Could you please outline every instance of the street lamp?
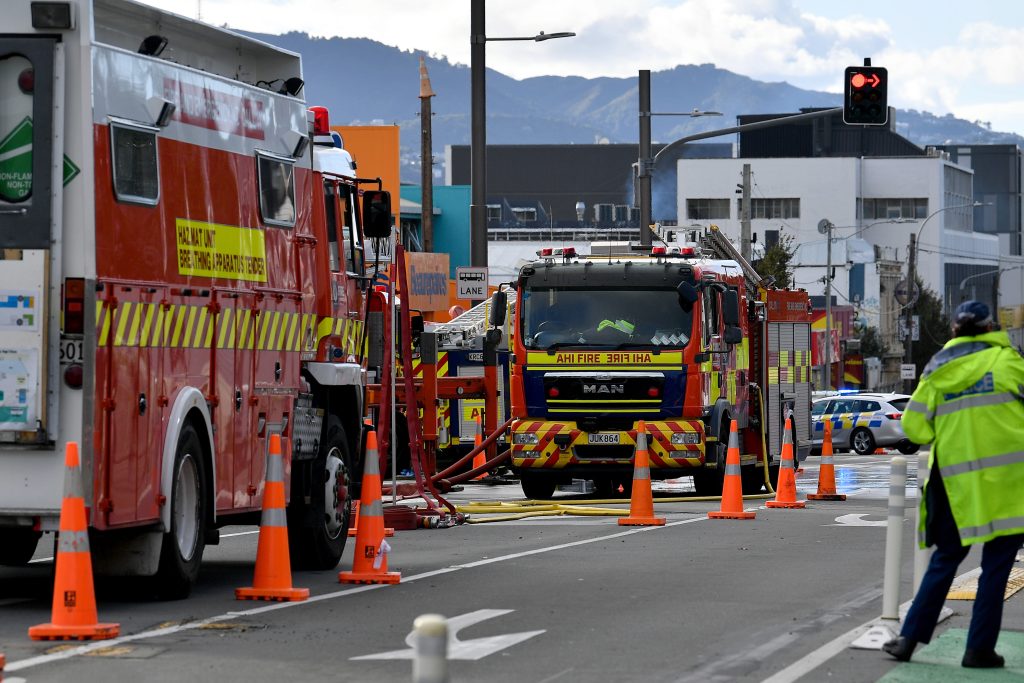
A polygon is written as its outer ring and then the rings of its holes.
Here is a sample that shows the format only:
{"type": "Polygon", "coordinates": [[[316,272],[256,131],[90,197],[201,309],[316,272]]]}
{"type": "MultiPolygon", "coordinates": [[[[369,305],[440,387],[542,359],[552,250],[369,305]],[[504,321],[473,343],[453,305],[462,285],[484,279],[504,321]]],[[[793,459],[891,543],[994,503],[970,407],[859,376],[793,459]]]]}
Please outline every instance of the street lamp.
{"type": "Polygon", "coordinates": [[[471,243],[471,265],[484,267],[488,266],[486,203],[486,112],[485,77],[485,44],[489,41],[541,41],[576,36],[574,32],[540,33],[534,36],[512,37],[486,37],[485,32],[485,19],[484,0],[472,0],[471,7],[471,243]]]}
{"type": "Polygon", "coordinates": [[[962,293],[965,289],[966,283],[973,279],[994,274],[995,276],[993,284],[993,309],[998,312],[999,306],[999,277],[1001,273],[1020,269],[1024,268],[1024,265],[1018,265],[1007,267],[994,269],[970,275],[962,279],[959,284],[959,291],[962,293]]]}
{"type": "Polygon", "coordinates": [[[650,231],[649,227],[652,220],[652,204],[651,177],[659,154],[651,157],[651,116],[687,116],[693,118],[707,116],[722,116],[720,112],[705,112],[695,108],[690,112],[671,112],[659,113],[651,112],[650,97],[650,70],[640,70],[638,88],[639,100],[639,158],[635,167],[637,202],[639,209],[640,244],[645,247],[651,244],[650,231]]]}
{"type": "MultiPolygon", "coordinates": [[[[832,271],[832,244],[833,240],[832,233],[836,228],[846,226],[836,226],[827,219],[822,219],[818,224],[818,233],[826,235],[827,240],[826,257],[826,269],[824,278],[825,286],[825,340],[823,377],[825,389],[832,390],[832,383],[831,354],[832,350],[831,323],[831,294],[833,278],[832,271]]],[[[905,222],[905,219],[889,219],[875,222],[863,227],[855,233],[843,239],[848,239],[862,233],[872,226],[883,223],[896,223],[905,222]]]]}
{"type": "MultiPolygon", "coordinates": [[[[914,295],[917,290],[916,283],[916,245],[920,235],[927,223],[935,216],[946,211],[960,208],[977,207],[985,205],[981,201],[943,207],[933,212],[925,218],[916,234],[911,233],[908,255],[908,269],[907,290],[909,299],[904,311],[904,364],[913,364],[913,313],[918,297],[914,295]]],[[[913,390],[914,379],[903,379],[904,393],[910,394],[913,390]]]]}

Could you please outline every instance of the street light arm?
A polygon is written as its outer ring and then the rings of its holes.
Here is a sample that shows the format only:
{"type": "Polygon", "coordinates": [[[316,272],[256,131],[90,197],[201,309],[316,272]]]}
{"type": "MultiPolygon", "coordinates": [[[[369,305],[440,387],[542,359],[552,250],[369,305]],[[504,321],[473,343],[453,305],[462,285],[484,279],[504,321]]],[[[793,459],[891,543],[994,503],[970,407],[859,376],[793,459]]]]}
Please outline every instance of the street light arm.
{"type": "Polygon", "coordinates": [[[1024,265],[1018,265],[1009,267],[990,270],[968,276],[961,280],[959,284],[959,291],[964,291],[966,283],[970,280],[981,277],[994,274],[999,274],[1010,271],[1017,270],[1024,268],[1024,265]]]}
{"type": "Polygon", "coordinates": [[[699,140],[735,133],[782,125],[789,123],[828,116],[842,112],[842,107],[835,108],[783,117],[721,129],[691,135],[675,140],[664,147],[652,158],[655,164],[662,155],[687,143],[699,140]]]}
{"type": "Polygon", "coordinates": [[[537,35],[531,36],[505,37],[496,37],[484,36],[483,40],[489,42],[514,41],[530,41],[539,42],[553,39],[573,37],[577,34],[573,32],[563,32],[547,33],[540,31],[537,35]]]}

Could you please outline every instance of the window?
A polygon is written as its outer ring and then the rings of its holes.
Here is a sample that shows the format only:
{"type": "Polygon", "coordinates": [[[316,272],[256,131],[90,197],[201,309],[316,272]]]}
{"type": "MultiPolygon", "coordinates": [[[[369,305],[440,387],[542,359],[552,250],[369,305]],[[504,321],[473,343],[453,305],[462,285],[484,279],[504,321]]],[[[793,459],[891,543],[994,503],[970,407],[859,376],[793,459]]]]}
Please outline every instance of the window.
{"type": "Polygon", "coordinates": [[[687,199],[687,218],[691,220],[705,220],[730,219],[729,203],[729,199],[687,199]]]}
{"type": "Polygon", "coordinates": [[[812,409],[812,415],[817,416],[825,414],[825,410],[828,404],[828,401],[818,401],[813,404],[812,409]]]}
{"type": "Polygon", "coordinates": [[[889,404],[899,411],[905,411],[909,398],[904,398],[902,399],[897,399],[889,401],[889,404]]]}
{"type": "Polygon", "coordinates": [[[338,237],[338,213],[337,192],[335,183],[329,180],[324,180],[324,195],[326,227],[328,242],[330,268],[332,272],[340,272],[340,263],[338,237]]]}
{"type": "Polygon", "coordinates": [[[486,207],[486,221],[502,221],[502,209],[500,204],[488,204],[486,207]]]}
{"type": "Polygon", "coordinates": [[[284,227],[293,227],[295,222],[295,195],[293,169],[294,159],[274,156],[264,153],[257,153],[260,210],[264,223],[284,227]]]}
{"type": "Polygon", "coordinates": [[[925,219],[928,214],[928,198],[865,198],[860,200],[862,220],[925,219]]]}
{"type": "Polygon", "coordinates": [[[365,261],[364,250],[361,238],[361,234],[357,226],[354,213],[357,194],[353,187],[346,185],[338,185],[339,189],[341,208],[343,243],[344,257],[346,261],[346,271],[358,275],[363,275],[365,271],[365,261]]]}
{"type": "Polygon", "coordinates": [[[533,207],[512,207],[512,214],[515,219],[520,222],[535,222],[537,219],[537,210],[533,207]]]}
{"type": "Polygon", "coordinates": [[[121,201],[155,205],[159,197],[159,182],[156,135],[158,128],[122,122],[110,122],[111,135],[112,163],[114,190],[116,198],[121,201]]]}
{"type": "Polygon", "coordinates": [[[880,404],[876,401],[859,400],[854,402],[853,412],[860,413],[866,413],[875,412],[880,410],[880,404]]]}
{"type": "Polygon", "coordinates": [[[0,202],[31,205],[33,162],[33,128],[32,124],[34,65],[22,55],[9,55],[0,59],[0,74],[4,74],[0,112],[0,134],[4,139],[3,174],[0,178],[0,202]]]}
{"type": "MultiPolygon", "coordinates": [[[[800,198],[751,198],[750,219],[795,219],[800,217],[800,198]]],[[[742,211],[741,199],[737,199],[738,212],[742,211]]]]}

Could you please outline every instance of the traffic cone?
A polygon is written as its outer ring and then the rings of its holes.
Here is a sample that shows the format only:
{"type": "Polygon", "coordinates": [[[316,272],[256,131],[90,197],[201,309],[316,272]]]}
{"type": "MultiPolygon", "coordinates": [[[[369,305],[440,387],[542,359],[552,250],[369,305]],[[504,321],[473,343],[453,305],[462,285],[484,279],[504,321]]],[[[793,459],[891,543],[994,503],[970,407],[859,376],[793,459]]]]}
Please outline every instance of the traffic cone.
{"type": "Polygon", "coordinates": [[[354,558],[352,571],[340,572],[337,577],[340,583],[385,584],[395,584],[400,582],[401,576],[400,572],[389,572],[387,568],[387,557],[390,547],[384,539],[385,533],[381,495],[377,437],[375,431],[370,431],[367,437],[365,463],[361,489],[360,520],[356,537],[354,558]]]}
{"type": "Polygon", "coordinates": [[[791,418],[787,418],[783,438],[782,453],[775,500],[766,502],[766,506],[770,508],[805,508],[805,502],[796,500],[796,491],[795,472],[791,431],[791,418]]]}
{"type": "Polygon", "coordinates": [[[807,498],[813,500],[821,500],[842,501],[846,500],[846,494],[838,494],[836,489],[833,456],[832,433],[831,424],[825,420],[821,453],[820,458],[818,489],[816,493],[808,494],[807,498]]]}
{"type": "Polygon", "coordinates": [[[292,587],[285,505],[284,468],[280,434],[271,434],[268,453],[263,498],[262,513],[253,586],[235,589],[236,600],[304,601],[309,597],[309,589],[292,587]]]}
{"type": "Polygon", "coordinates": [[[730,432],[723,483],[720,511],[713,511],[708,513],[708,517],[714,519],[754,519],[757,515],[754,511],[748,512],[743,510],[741,464],[738,440],[738,428],[736,420],[732,420],[730,424],[730,432]]]}
{"type": "MultiPolygon", "coordinates": [[[[475,419],[474,449],[479,448],[483,441],[481,417],[479,412],[475,419]]],[[[475,469],[486,464],[486,453],[482,451],[473,457],[472,468],[475,469]]],[[[474,481],[482,479],[487,476],[487,472],[482,472],[474,478],[474,481]]]]}
{"type": "MultiPolygon", "coordinates": [[[[352,506],[352,510],[350,519],[352,520],[347,535],[350,537],[354,537],[357,535],[358,527],[359,512],[361,508],[359,501],[353,501],[352,506]]],[[[390,537],[394,536],[394,528],[390,527],[385,527],[384,531],[386,537],[390,537]]]]}
{"type": "Polygon", "coordinates": [[[634,460],[633,481],[629,516],[618,519],[618,524],[626,526],[660,526],[665,524],[666,519],[654,516],[652,491],[651,486],[649,456],[647,448],[647,435],[645,422],[641,420],[638,424],[636,454],[634,460]]]}
{"type": "Polygon", "coordinates": [[[66,445],[64,490],[59,525],[58,545],[55,563],[55,577],[51,622],[30,627],[27,633],[32,640],[102,640],[117,637],[119,633],[119,623],[98,623],[88,536],[78,444],[70,441],[66,445]]]}

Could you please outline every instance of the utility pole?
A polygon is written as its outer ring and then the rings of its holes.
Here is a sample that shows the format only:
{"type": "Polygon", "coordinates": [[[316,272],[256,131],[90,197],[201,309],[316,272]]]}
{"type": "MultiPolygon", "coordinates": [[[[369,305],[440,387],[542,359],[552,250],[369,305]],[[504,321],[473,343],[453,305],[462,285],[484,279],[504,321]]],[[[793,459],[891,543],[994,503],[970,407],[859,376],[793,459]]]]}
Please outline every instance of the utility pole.
{"type": "MultiPolygon", "coordinates": [[[[907,290],[909,298],[905,310],[904,362],[908,364],[913,363],[913,313],[917,298],[914,295],[917,290],[916,285],[916,234],[911,231],[908,252],[908,277],[907,290]]],[[[911,379],[904,379],[903,384],[904,393],[912,394],[915,382],[911,379]]]]}
{"type": "Polygon", "coordinates": [[[652,243],[650,227],[652,220],[652,203],[651,174],[653,162],[651,156],[651,115],[650,92],[650,70],[639,70],[639,150],[636,175],[637,180],[636,189],[639,199],[638,203],[640,215],[640,246],[649,247],[652,243]]]}
{"type": "Polygon", "coordinates": [[[433,169],[432,144],[432,115],[431,98],[436,95],[432,90],[424,58],[421,56],[419,60],[421,109],[420,113],[421,127],[421,211],[422,243],[424,252],[433,252],[433,230],[432,221],[433,213],[432,190],[433,169]]]}
{"type": "Polygon", "coordinates": [[[752,239],[750,210],[751,176],[751,167],[749,163],[744,163],[742,169],[741,225],[741,254],[748,262],[752,261],[752,239]]]}
{"type": "Polygon", "coordinates": [[[471,0],[471,208],[471,266],[488,266],[486,203],[486,136],[485,51],[486,37],[484,0],[471,0]]]}
{"type": "Polygon", "coordinates": [[[834,226],[831,222],[827,222],[827,264],[825,276],[825,327],[826,333],[824,358],[825,362],[825,390],[832,390],[832,361],[831,310],[832,256],[832,231],[834,226]]]}

